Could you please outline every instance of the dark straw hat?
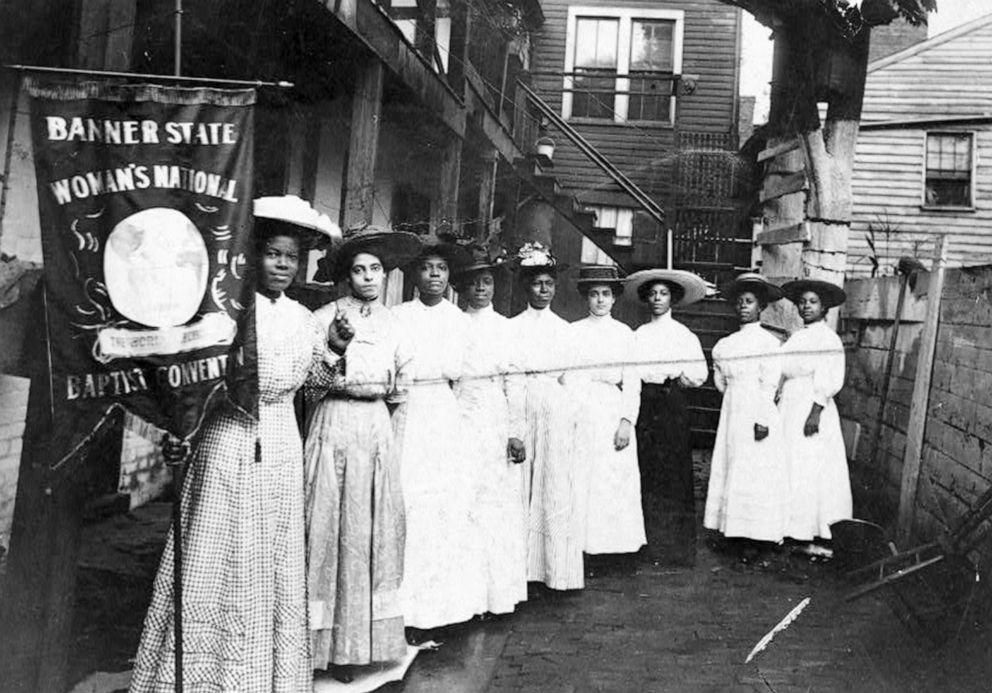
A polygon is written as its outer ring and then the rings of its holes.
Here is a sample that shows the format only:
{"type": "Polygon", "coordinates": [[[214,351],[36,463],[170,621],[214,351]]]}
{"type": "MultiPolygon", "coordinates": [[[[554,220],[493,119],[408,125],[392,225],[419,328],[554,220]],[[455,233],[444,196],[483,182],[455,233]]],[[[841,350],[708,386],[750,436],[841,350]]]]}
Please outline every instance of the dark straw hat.
{"type": "Polygon", "coordinates": [[[616,266],[602,265],[585,265],[579,267],[579,275],[576,281],[576,287],[580,294],[585,295],[590,288],[599,285],[610,286],[617,297],[622,293],[625,280],[619,276],[619,271],[616,266]]]}
{"type": "Polygon", "coordinates": [[[472,262],[472,256],[465,248],[451,240],[434,234],[420,236],[422,244],[420,250],[412,260],[418,260],[433,255],[441,257],[447,262],[449,269],[449,276],[453,277],[459,273],[472,262]]]}
{"type": "Polygon", "coordinates": [[[461,286],[468,282],[475,272],[486,270],[494,272],[506,269],[507,264],[505,251],[501,248],[490,248],[478,243],[471,243],[465,249],[470,257],[468,264],[460,268],[457,273],[453,274],[451,283],[456,286],[461,286]]]}
{"type": "Polygon", "coordinates": [[[843,289],[829,282],[813,279],[800,279],[785,283],[781,287],[786,297],[797,305],[803,293],[811,291],[817,294],[826,310],[843,304],[846,300],[846,294],[843,289]]]}
{"type": "Polygon", "coordinates": [[[367,253],[378,257],[387,272],[404,265],[417,256],[421,248],[421,241],[417,235],[409,232],[390,231],[374,226],[361,224],[350,227],[344,234],[344,242],[337,250],[334,260],[332,275],[333,281],[341,281],[347,277],[353,260],[359,253],[367,253]]]}
{"type": "Polygon", "coordinates": [[[767,304],[781,299],[784,294],[783,290],[756,272],[747,272],[738,276],[721,289],[721,293],[726,300],[733,301],[743,292],[753,292],[760,302],[767,304]]]}

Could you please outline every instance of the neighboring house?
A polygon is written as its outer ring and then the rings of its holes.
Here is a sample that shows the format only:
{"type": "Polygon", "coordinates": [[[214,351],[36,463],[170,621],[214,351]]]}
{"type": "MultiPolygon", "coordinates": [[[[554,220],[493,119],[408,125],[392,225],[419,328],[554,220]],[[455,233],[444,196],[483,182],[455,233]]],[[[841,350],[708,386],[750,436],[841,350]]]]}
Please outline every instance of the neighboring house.
{"type": "Polygon", "coordinates": [[[992,14],[975,20],[869,64],[861,128],[856,149],[853,178],[853,219],[848,248],[848,275],[894,274],[896,261],[903,256],[917,257],[928,265],[933,253],[933,234],[948,234],[948,263],[955,266],[992,263],[992,14]]]}
{"type": "Polygon", "coordinates": [[[596,3],[546,0],[542,3],[546,21],[534,37],[533,87],[561,117],[665,210],[663,225],[642,214],[642,208],[563,134],[550,125],[547,131],[557,143],[553,168],[564,193],[575,197],[583,208],[595,213],[595,229],[575,260],[592,261],[612,258],[628,269],[666,262],[666,230],[671,227],[676,235],[674,263],[715,280],[749,260],[748,243],[721,242],[736,237],[738,213],[732,201],[733,155],[737,146],[741,11],[716,0],[616,0],[596,3]]]}

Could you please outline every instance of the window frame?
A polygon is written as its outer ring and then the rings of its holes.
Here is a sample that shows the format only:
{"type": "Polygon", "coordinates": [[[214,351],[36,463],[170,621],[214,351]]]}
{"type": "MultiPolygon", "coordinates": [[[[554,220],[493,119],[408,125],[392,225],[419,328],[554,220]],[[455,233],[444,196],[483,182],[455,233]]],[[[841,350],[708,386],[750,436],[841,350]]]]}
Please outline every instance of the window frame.
{"type": "Polygon", "coordinates": [[[977,131],[969,130],[930,130],[922,132],[922,154],[920,204],[921,209],[929,211],[975,211],[977,162],[978,154],[976,146],[977,138],[977,131]],[[928,159],[928,144],[931,136],[950,136],[957,137],[968,136],[970,143],[969,200],[968,205],[944,205],[927,203],[928,159]]]}
{"type": "Polygon", "coordinates": [[[674,22],[672,68],[674,75],[681,75],[683,66],[684,26],[685,16],[684,10],[660,9],[648,9],[628,7],[605,7],[589,5],[571,5],[568,9],[562,100],[562,117],[573,122],[597,124],[621,124],[630,123],[674,126],[676,114],[676,96],[670,96],[667,120],[646,120],[628,119],[630,78],[630,59],[632,32],[632,25],[635,20],[658,20],[674,22]],[[617,73],[614,102],[614,114],[612,119],[577,117],[572,116],[573,93],[569,90],[574,89],[575,49],[577,21],[581,17],[615,19],[619,21],[617,52],[617,73]]]}

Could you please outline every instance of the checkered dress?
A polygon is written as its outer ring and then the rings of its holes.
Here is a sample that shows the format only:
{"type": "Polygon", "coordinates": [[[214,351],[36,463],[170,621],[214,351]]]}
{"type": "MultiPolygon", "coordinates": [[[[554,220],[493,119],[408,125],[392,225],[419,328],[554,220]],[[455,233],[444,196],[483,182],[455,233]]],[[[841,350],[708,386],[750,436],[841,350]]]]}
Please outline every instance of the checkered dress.
{"type": "MultiPolygon", "coordinates": [[[[306,383],[309,391],[331,381],[333,368],[326,364],[323,334],[307,310],[284,296],[274,302],[259,296],[256,315],[260,404],[258,424],[232,410],[223,410],[207,423],[187,474],[182,496],[183,546],[183,628],[184,686],[187,693],[310,691],[312,673],[308,639],[306,607],[302,448],[293,408],[294,393],[306,383]]],[[[147,614],[130,691],[170,692],[174,690],[173,583],[173,538],[170,532],[154,586],[152,603],[147,614]]]]}

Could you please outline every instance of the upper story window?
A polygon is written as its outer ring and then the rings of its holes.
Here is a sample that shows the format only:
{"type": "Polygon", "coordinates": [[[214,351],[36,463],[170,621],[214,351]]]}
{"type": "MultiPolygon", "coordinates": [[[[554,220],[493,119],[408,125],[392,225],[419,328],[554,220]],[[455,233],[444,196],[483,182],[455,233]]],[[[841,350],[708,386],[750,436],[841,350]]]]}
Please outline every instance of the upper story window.
{"type": "Polygon", "coordinates": [[[973,206],[973,133],[926,133],[926,152],[924,198],[924,207],[959,207],[969,208],[973,206]]]}
{"type": "Polygon", "coordinates": [[[564,118],[586,118],[616,122],[641,121],[670,124],[674,116],[674,98],[672,94],[672,76],[681,72],[684,12],[680,11],[573,6],[569,8],[568,32],[566,42],[565,72],[562,110],[564,118]]]}

